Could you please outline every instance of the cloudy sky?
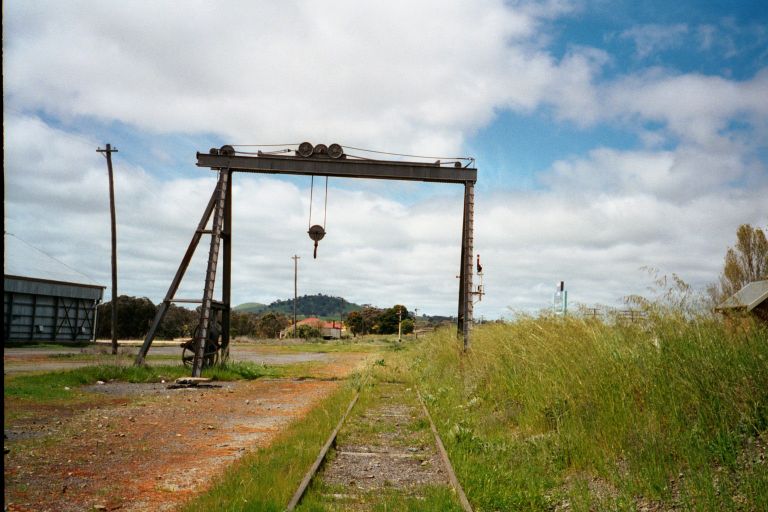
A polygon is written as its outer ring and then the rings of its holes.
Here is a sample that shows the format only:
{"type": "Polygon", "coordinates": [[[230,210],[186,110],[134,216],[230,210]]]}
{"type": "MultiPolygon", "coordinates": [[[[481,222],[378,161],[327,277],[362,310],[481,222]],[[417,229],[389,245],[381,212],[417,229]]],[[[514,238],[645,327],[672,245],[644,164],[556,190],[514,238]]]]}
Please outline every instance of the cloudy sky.
{"type": "MultiPolygon", "coordinates": [[[[739,223],[768,227],[768,15],[764,2],[555,0],[543,2],[509,1],[150,1],[142,2],[10,0],[3,2],[4,207],[6,272],[40,275],[50,272],[37,250],[82,273],[71,279],[105,284],[110,298],[110,249],[108,187],[105,159],[95,150],[108,142],[120,150],[115,156],[120,293],[162,300],[216,181],[212,171],[195,167],[195,152],[227,144],[295,144],[303,140],[420,155],[475,157],[477,168],[475,249],[483,261],[486,294],[475,315],[492,318],[549,307],[556,282],[564,279],[572,303],[617,306],[628,293],[644,293],[651,281],[643,266],[676,275],[700,289],[716,279],[739,223]]],[[[322,293],[383,306],[400,303],[428,314],[456,314],[462,186],[330,179],[326,231],[315,261],[308,235],[310,178],[236,174],[234,179],[233,302],[267,302],[293,296],[293,254],[299,254],[299,293],[322,293]]],[[[177,297],[200,297],[207,245],[202,244],[177,297]]],[[[312,223],[319,223],[324,182],[316,180],[312,223]]]]}

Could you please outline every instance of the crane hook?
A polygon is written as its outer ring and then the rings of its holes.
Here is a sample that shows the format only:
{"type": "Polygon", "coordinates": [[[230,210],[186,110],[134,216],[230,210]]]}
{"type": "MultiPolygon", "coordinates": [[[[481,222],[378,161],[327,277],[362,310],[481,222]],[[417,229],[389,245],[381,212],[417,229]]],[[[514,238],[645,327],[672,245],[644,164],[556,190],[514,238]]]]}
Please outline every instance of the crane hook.
{"type": "Polygon", "coordinates": [[[310,227],[308,231],[309,236],[314,242],[314,251],[313,258],[316,259],[317,253],[318,242],[323,239],[326,233],[324,228],[317,224],[310,227]]]}

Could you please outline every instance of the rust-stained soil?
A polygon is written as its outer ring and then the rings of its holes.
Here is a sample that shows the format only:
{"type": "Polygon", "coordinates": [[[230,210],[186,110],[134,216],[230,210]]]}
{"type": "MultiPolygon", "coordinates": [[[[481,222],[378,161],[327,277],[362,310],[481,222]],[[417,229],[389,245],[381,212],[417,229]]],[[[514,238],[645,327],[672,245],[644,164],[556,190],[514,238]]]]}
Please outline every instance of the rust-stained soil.
{"type": "Polygon", "coordinates": [[[226,466],[249,450],[268,445],[289,423],[301,417],[342,384],[336,379],[343,378],[362,364],[367,354],[330,354],[328,363],[313,369],[313,374],[329,379],[273,379],[216,383],[222,387],[169,389],[164,384],[131,384],[114,382],[85,388],[93,396],[87,402],[65,407],[34,405],[14,399],[4,400],[4,410],[14,412],[18,418],[5,425],[5,446],[11,451],[4,456],[4,490],[6,509],[10,511],[77,511],[98,509],[136,511],[172,510],[196,493],[205,489],[226,466]]]}

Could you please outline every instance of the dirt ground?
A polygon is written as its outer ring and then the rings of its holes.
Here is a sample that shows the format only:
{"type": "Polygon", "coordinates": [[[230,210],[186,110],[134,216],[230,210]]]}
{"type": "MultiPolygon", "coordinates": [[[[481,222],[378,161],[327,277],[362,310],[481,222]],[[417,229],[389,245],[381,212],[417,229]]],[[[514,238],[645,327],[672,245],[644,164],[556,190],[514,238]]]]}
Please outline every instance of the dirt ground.
{"type": "MultiPolygon", "coordinates": [[[[210,485],[214,477],[249,450],[268,445],[275,436],[291,422],[304,415],[341,384],[338,380],[363,364],[368,354],[300,354],[285,354],[323,363],[312,372],[320,379],[269,379],[220,383],[220,387],[197,389],[168,389],[166,384],[107,383],[88,387],[89,400],[76,406],[35,406],[12,399],[4,399],[4,410],[15,412],[19,418],[5,425],[5,447],[11,451],[4,455],[4,492],[6,511],[53,511],[60,512],[90,510],[153,511],[171,510],[210,485]]],[[[23,364],[20,355],[15,363],[23,364]]]]}

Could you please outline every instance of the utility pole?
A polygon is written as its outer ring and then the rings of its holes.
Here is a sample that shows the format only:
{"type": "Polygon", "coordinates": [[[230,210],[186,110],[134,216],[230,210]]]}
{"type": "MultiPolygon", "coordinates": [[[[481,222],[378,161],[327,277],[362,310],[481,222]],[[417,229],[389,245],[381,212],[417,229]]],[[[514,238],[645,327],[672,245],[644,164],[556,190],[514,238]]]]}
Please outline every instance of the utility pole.
{"type": "Polygon", "coordinates": [[[402,342],[401,338],[402,312],[402,308],[398,306],[398,343],[402,342]]]}
{"type": "Polygon", "coordinates": [[[111,260],[112,282],[111,326],[112,346],[112,354],[114,355],[118,353],[117,330],[117,259],[116,236],[116,218],[114,194],[114,184],[111,154],[114,152],[118,152],[118,148],[112,148],[108,142],[105,149],[97,148],[97,152],[101,153],[106,157],[108,169],[111,222],[111,260]]]}
{"type": "Polygon", "coordinates": [[[418,339],[418,336],[416,328],[417,324],[418,312],[418,308],[414,308],[414,329],[413,331],[416,339],[418,339]]]}
{"type": "Polygon", "coordinates": [[[293,314],[294,338],[298,337],[297,336],[297,271],[297,267],[299,256],[295,254],[291,259],[295,260],[294,261],[294,295],[293,314]]]}

